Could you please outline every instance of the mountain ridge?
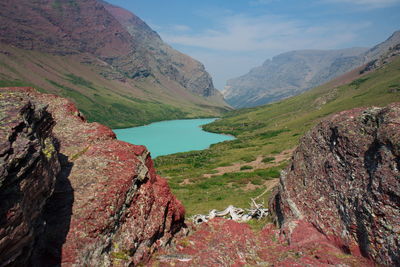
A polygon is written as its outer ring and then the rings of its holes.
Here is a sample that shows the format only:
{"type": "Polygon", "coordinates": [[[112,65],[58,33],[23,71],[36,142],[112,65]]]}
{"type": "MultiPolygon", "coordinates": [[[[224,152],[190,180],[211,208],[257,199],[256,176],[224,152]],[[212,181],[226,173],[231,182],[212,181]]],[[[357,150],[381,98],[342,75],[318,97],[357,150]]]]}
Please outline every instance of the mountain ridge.
{"type": "Polygon", "coordinates": [[[372,60],[377,59],[388,51],[390,47],[400,43],[400,30],[391,35],[388,39],[370,49],[362,48],[353,48],[334,50],[297,50],[284,53],[267,60],[260,66],[252,69],[245,75],[229,80],[223,93],[228,103],[235,107],[249,107],[256,106],[272,102],[295,95],[324,83],[372,60]]]}
{"type": "Polygon", "coordinates": [[[117,6],[109,4],[103,0],[102,3],[106,10],[110,12],[132,36],[138,47],[139,52],[143,51],[142,63],[146,69],[145,71],[157,71],[170,78],[175,79],[184,87],[199,95],[207,97],[219,94],[215,89],[210,75],[206,73],[203,65],[189,56],[185,55],[174,49],[162,41],[161,37],[154,31],[143,21],[139,19],[136,15],[117,6]],[[190,79],[188,74],[191,74],[196,77],[190,79]],[[154,61],[158,61],[160,64],[156,65],[154,61]],[[151,66],[156,66],[155,70],[151,66]]]}

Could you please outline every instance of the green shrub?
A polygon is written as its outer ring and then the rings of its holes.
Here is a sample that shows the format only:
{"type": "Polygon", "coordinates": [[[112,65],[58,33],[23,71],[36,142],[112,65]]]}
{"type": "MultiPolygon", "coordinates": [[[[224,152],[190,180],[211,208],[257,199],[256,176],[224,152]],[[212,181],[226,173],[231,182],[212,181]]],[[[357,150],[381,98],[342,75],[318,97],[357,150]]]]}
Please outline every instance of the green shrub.
{"type": "Polygon", "coordinates": [[[369,77],[363,77],[365,78],[360,78],[355,80],[348,85],[353,86],[356,88],[354,89],[358,89],[360,86],[362,84],[368,80],[369,80],[369,77]]]}
{"type": "Polygon", "coordinates": [[[275,159],[275,157],[266,157],[264,158],[263,158],[262,162],[265,163],[273,162],[275,159]]]}
{"type": "Polygon", "coordinates": [[[248,170],[253,169],[253,167],[248,165],[243,165],[245,166],[241,166],[240,169],[241,170],[248,170]]]}
{"type": "Polygon", "coordinates": [[[256,157],[253,155],[244,155],[246,156],[242,156],[240,159],[246,162],[251,162],[256,160],[256,157]]]}
{"type": "Polygon", "coordinates": [[[261,133],[257,135],[263,139],[265,139],[275,137],[284,132],[287,132],[291,130],[282,129],[280,130],[270,131],[266,131],[262,133],[261,133]]]}
{"type": "Polygon", "coordinates": [[[95,90],[98,90],[96,89],[95,89],[92,82],[88,81],[83,78],[79,76],[77,76],[71,73],[72,74],[67,74],[65,75],[70,82],[75,85],[82,86],[95,90]]]}

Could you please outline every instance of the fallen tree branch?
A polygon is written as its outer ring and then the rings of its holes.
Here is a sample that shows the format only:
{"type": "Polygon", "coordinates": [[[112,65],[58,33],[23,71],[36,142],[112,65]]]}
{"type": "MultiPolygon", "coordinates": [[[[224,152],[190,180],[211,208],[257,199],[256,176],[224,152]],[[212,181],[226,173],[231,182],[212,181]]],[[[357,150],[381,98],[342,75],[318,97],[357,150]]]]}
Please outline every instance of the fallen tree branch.
{"type": "Polygon", "coordinates": [[[257,204],[254,199],[252,199],[251,208],[246,210],[232,206],[232,205],[228,206],[224,211],[218,211],[214,209],[210,211],[208,215],[197,214],[191,217],[192,221],[196,224],[200,224],[204,222],[207,222],[212,219],[216,217],[220,217],[233,220],[239,222],[245,222],[251,219],[260,219],[266,217],[268,214],[268,209],[263,208],[263,203],[257,204]]]}

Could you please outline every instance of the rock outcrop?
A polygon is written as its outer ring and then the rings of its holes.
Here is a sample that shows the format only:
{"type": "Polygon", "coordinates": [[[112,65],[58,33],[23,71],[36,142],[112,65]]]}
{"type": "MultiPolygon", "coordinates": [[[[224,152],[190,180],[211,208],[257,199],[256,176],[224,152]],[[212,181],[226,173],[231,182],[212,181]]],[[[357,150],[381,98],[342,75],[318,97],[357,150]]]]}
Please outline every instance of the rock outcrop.
{"type": "MultiPolygon", "coordinates": [[[[54,170],[47,181],[41,174],[31,177],[33,171],[22,168],[26,173],[22,181],[35,178],[48,185],[48,189],[40,187],[43,193],[36,187],[30,185],[29,189],[43,198],[35,209],[29,209],[37,219],[25,218],[32,224],[26,224],[20,229],[16,228],[13,235],[7,234],[7,224],[1,223],[1,246],[6,241],[11,242],[0,250],[0,265],[7,264],[21,266],[20,262],[8,255],[14,249],[13,256],[20,254],[25,260],[21,265],[48,266],[60,264],[64,266],[126,266],[146,261],[154,250],[169,243],[171,239],[184,225],[184,209],[180,202],[173,196],[165,180],[156,174],[151,158],[145,147],[132,145],[115,139],[115,135],[109,128],[97,123],[87,123],[73,104],[68,100],[52,95],[40,94],[30,88],[2,88],[0,92],[2,96],[12,96],[37,107],[48,105],[47,110],[39,114],[52,114],[55,123],[52,135],[55,139],[55,146],[61,167],[60,174],[56,178],[58,162],[49,143],[48,134],[43,134],[40,140],[44,138],[41,158],[37,164],[44,164],[45,160],[54,159],[54,170]],[[40,224],[40,235],[35,235],[35,228],[43,221],[47,222],[40,224]],[[31,248],[26,251],[21,246],[31,248]],[[24,230],[31,234],[25,234],[24,230]]],[[[26,195],[28,203],[18,202],[21,207],[30,207],[37,202],[26,195]]],[[[13,212],[7,212],[6,223],[14,217],[13,212]]],[[[38,128],[43,129],[51,129],[51,120],[47,119],[50,123],[38,128]]],[[[32,150],[24,150],[32,157],[32,150]]],[[[9,194],[14,195],[12,191],[7,189],[9,194]]],[[[5,197],[3,190],[0,198],[5,197]]],[[[15,155],[13,150],[9,155],[15,155]]],[[[46,164],[47,169],[52,165],[46,164]]]]}
{"type": "Polygon", "coordinates": [[[27,99],[23,99],[18,94],[0,91],[0,114],[1,118],[0,127],[0,266],[8,265],[21,266],[26,266],[34,248],[35,241],[43,232],[45,228],[44,209],[46,203],[53,191],[56,178],[60,170],[60,166],[57,152],[52,134],[52,129],[55,122],[44,106],[34,104],[27,99]]]}
{"type": "Polygon", "coordinates": [[[191,235],[178,239],[174,248],[164,249],[150,261],[155,266],[179,266],[183,267],[192,266],[280,266],[288,267],[299,266],[373,266],[372,262],[360,256],[347,255],[339,248],[327,240],[323,234],[309,224],[304,223],[298,226],[302,229],[297,232],[290,244],[281,238],[279,231],[273,224],[268,224],[260,231],[255,231],[247,224],[219,218],[214,219],[197,227],[191,235]]]}
{"type": "Polygon", "coordinates": [[[282,232],[289,241],[304,230],[298,226],[305,223],[316,229],[344,251],[355,255],[359,254],[379,264],[394,266],[400,266],[400,215],[400,104],[396,103],[383,108],[359,108],[339,113],[323,121],[303,137],[299,146],[294,152],[291,165],[281,177],[279,189],[271,203],[271,209],[275,211],[276,218],[282,228],[282,232]]]}

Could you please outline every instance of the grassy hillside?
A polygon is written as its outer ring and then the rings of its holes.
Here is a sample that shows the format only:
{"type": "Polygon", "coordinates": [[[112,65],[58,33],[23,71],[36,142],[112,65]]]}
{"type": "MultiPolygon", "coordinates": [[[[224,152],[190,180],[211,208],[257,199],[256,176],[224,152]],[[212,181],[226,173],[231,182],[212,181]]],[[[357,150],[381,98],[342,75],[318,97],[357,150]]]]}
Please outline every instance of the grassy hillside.
{"type": "MultiPolygon", "coordinates": [[[[286,99],[282,101],[264,106],[230,112],[222,119],[205,126],[207,131],[234,135],[238,139],[214,145],[209,149],[205,150],[160,157],[156,159],[156,166],[163,176],[170,177],[169,182],[174,192],[183,202],[190,214],[207,211],[212,208],[222,209],[231,204],[246,207],[250,197],[259,196],[271,179],[279,176],[279,170],[287,165],[288,151],[297,145],[302,135],[322,119],[331,114],[356,107],[373,106],[383,106],[400,100],[400,56],[375,71],[359,76],[359,70],[355,70],[324,85],[313,89],[301,95],[286,99]],[[208,178],[211,174],[219,172],[223,166],[235,166],[239,165],[241,169],[208,178]],[[261,161],[261,164],[254,164],[261,161]]],[[[267,193],[262,196],[264,200],[269,197],[267,193]]]]}
{"type": "Polygon", "coordinates": [[[80,55],[57,56],[35,51],[30,51],[0,44],[0,87],[15,86],[32,86],[43,92],[53,93],[73,100],[89,121],[96,121],[114,128],[121,128],[130,126],[141,125],[156,121],[181,118],[215,117],[228,110],[218,99],[207,99],[196,95],[184,89],[173,81],[167,79],[162,81],[152,76],[139,79],[131,79],[124,77],[120,77],[120,73],[114,72],[109,65],[88,54],[80,55]],[[169,84],[167,89],[163,84],[169,84]],[[169,88],[175,88],[174,93],[169,88]]]}

